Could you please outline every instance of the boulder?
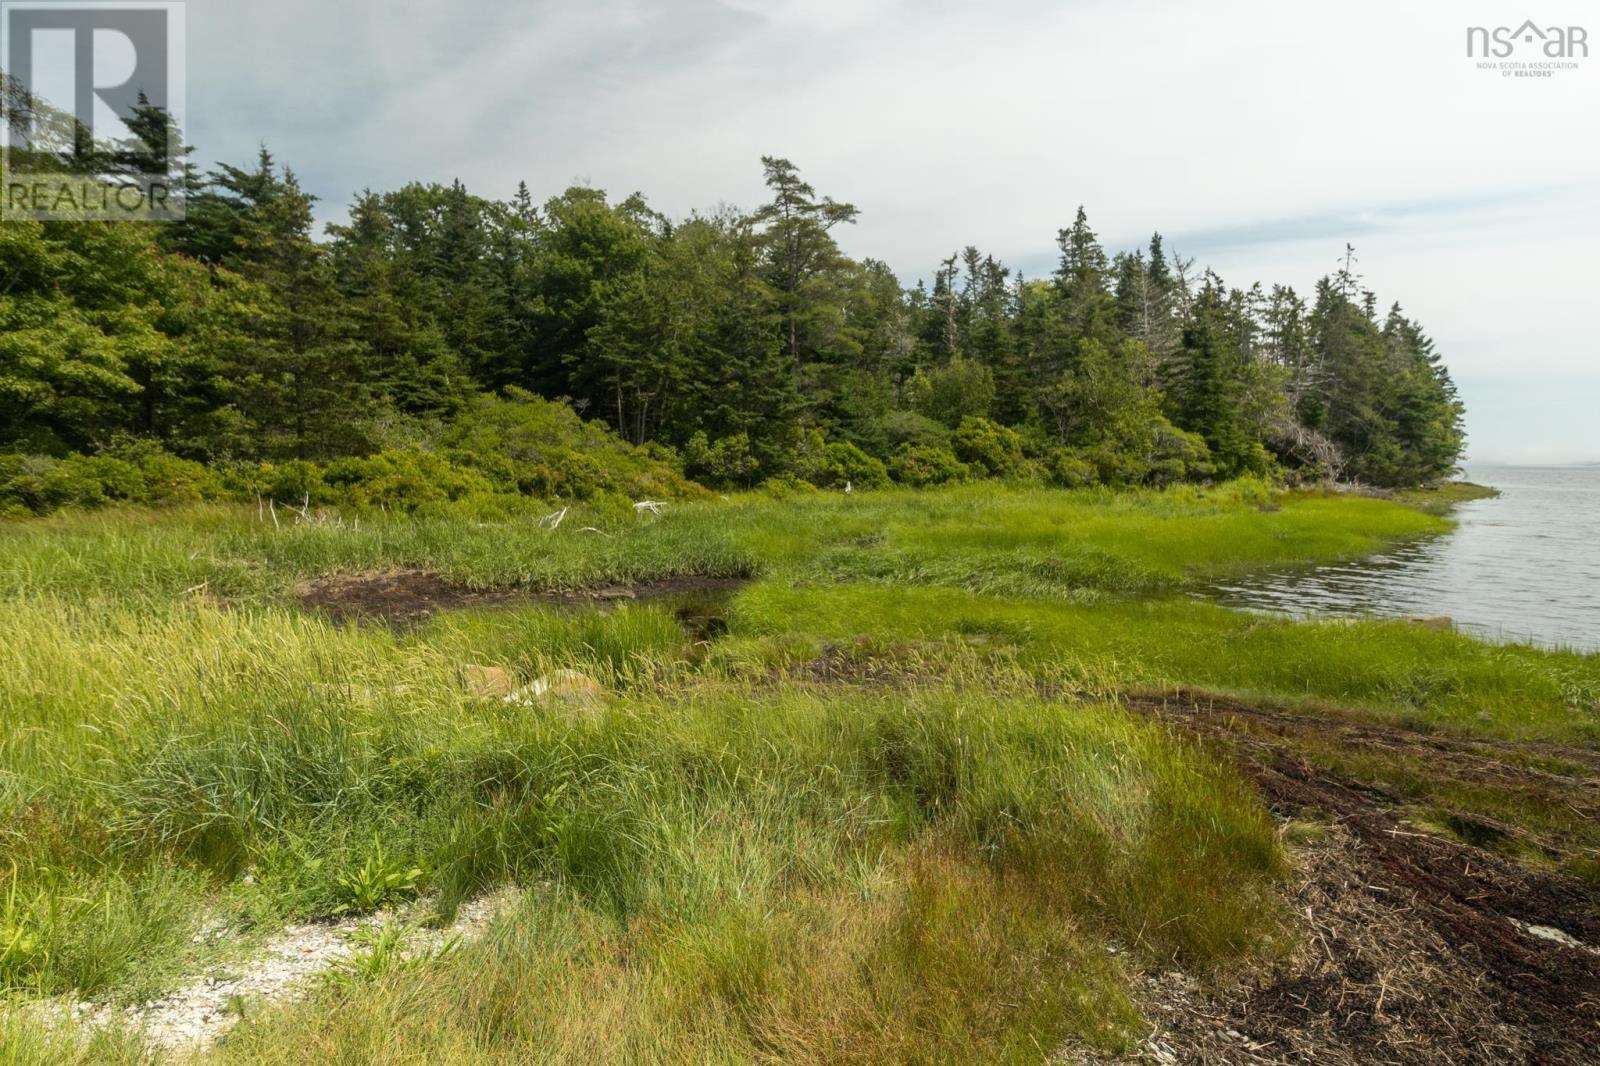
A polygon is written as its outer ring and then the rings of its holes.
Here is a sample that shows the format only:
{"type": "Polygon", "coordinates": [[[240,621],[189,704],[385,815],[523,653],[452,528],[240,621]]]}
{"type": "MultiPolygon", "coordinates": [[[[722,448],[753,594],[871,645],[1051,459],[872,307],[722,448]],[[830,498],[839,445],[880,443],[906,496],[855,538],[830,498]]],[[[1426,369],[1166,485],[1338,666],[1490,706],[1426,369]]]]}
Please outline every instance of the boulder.
{"type": "Polygon", "coordinates": [[[1407,621],[1431,630],[1442,632],[1454,631],[1455,625],[1453,619],[1449,616],[1419,616],[1407,618],[1407,621]]]}
{"type": "Polygon", "coordinates": [[[509,697],[516,689],[515,681],[510,671],[503,667],[470,664],[463,667],[463,678],[469,694],[475,698],[493,699],[509,697]]]}
{"type": "Polygon", "coordinates": [[[592,677],[570,669],[559,669],[541,677],[503,697],[505,702],[525,706],[540,706],[563,705],[575,708],[596,708],[605,702],[607,695],[606,688],[592,677]]]}

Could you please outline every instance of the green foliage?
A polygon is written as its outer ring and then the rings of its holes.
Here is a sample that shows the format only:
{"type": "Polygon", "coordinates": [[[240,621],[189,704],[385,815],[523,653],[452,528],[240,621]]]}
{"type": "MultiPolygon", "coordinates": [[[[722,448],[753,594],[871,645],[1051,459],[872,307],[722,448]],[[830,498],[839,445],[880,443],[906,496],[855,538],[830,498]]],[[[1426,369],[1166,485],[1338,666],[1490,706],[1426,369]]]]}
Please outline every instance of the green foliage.
{"type": "Polygon", "coordinates": [[[583,421],[568,405],[542,400],[522,389],[507,389],[505,398],[477,397],[443,434],[443,441],[458,464],[475,468],[502,490],[536,496],[587,499],[603,493],[614,493],[635,498],[678,498],[697,491],[660,453],[638,449],[620,440],[603,424],[583,421]]]}
{"type": "Polygon", "coordinates": [[[495,491],[495,486],[476,469],[456,465],[443,457],[417,450],[385,452],[362,459],[343,459],[331,463],[321,471],[321,482],[339,492],[338,500],[362,511],[381,509],[412,512],[474,496],[487,496],[495,491]]]}
{"type": "Polygon", "coordinates": [[[1096,465],[1072,450],[1056,448],[1045,457],[1044,466],[1047,483],[1060,488],[1081,488],[1094,484],[1098,476],[1096,465]]]}
{"type": "Polygon", "coordinates": [[[882,460],[867,455],[854,445],[842,442],[823,443],[820,437],[814,435],[810,446],[797,463],[796,472],[798,476],[816,486],[827,488],[843,488],[849,485],[863,489],[883,488],[889,484],[889,475],[882,460]]]}
{"type": "Polygon", "coordinates": [[[889,473],[897,483],[916,488],[923,488],[969,480],[972,476],[972,468],[958,460],[954,453],[946,447],[906,444],[889,461],[889,473]]]}
{"type": "Polygon", "coordinates": [[[960,423],[953,436],[953,451],[958,459],[979,469],[990,476],[1005,478],[1020,476],[1026,472],[1026,460],[1023,453],[1021,437],[1013,430],[985,419],[969,416],[960,423]]]}
{"type": "Polygon", "coordinates": [[[506,400],[479,396],[442,430],[447,447],[437,452],[414,446],[319,464],[305,459],[233,465],[218,473],[194,461],[179,459],[145,440],[128,444],[107,455],[65,457],[0,455],[0,514],[45,513],[65,507],[92,508],[115,502],[173,504],[224,498],[255,502],[258,497],[293,507],[335,505],[361,511],[437,513],[453,504],[470,504],[495,512],[516,511],[525,498],[597,500],[610,497],[676,499],[705,494],[676,470],[674,454],[659,446],[634,448],[617,439],[604,425],[583,422],[570,408],[514,389],[506,400]]]}
{"type": "Polygon", "coordinates": [[[760,463],[752,453],[748,434],[740,433],[709,442],[703,432],[698,432],[684,446],[685,470],[690,476],[714,486],[748,486],[760,469],[760,463]]]}
{"type": "Polygon", "coordinates": [[[0,515],[31,513],[42,514],[65,507],[92,508],[118,502],[150,504],[182,503],[219,498],[223,493],[223,479],[200,464],[177,458],[146,442],[123,451],[121,456],[109,455],[94,456],[70,455],[60,459],[39,455],[0,455],[0,515]]]}
{"type": "Polygon", "coordinates": [[[179,463],[205,462],[231,491],[360,507],[514,509],[514,498],[675,497],[695,492],[681,475],[742,489],[776,476],[878,484],[873,458],[946,447],[983,477],[1049,476],[1076,485],[1082,471],[1034,471],[1005,434],[1024,434],[1031,460],[1064,448],[1095,467],[1098,480],[1124,486],[1270,473],[1307,481],[1346,475],[1389,486],[1431,482],[1447,475],[1463,450],[1462,405],[1430,339],[1395,307],[1381,324],[1352,264],[1320,283],[1312,309],[1289,288],[1229,288],[1211,272],[1193,289],[1154,236],[1148,251],[1108,258],[1083,210],[1058,234],[1061,262],[1052,277],[1025,283],[973,246],[943,260],[928,287],[904,290],[887,264],[844,256],[833,233],[859,216],[856,207],[817,193],[788,159],[761,160],[771,200],[747,215],[728,209],[671,221],[636,194],[614,202],[601,189],[571,188],[537,207],[525,186],[505,203],[475,196],[458,182],[361,193],[323,242],[314,235],[315,197],[264,148],[251,163],[193,176],[188,219],[162,230],[21,221],[0,235],[8,281],[0,297],[0,453],[57,460],[6,461],[0,507],[12,514],[122,501],[181,501],[218,495],[219,478],[179,463]],[[78,457],[123,459],[139,469],[85,466],[78,457]],[[305,468],[347,460],[329,484],[305,468]],[[675,450],[676,458],[634,450],[648,443],[675,450]]]}
{"type": "Polygon", "coordinates": [[[992,369],[980,363],[970,362],[957,356],[944,366],[917,370],[906,386],[913,411],[954,430],[967,418],[986,418],[991,412],[996,392],[992,369]]]}
{"type": "Polygon", "coordinates": [[[952,436],[950,428],[913,411],[889,411],[878,420],[877,429],[887,447],[894,451],[906,446],[948,449],[952,436]]]}
{"type": "Polygon", "coordinates": [[[423,870],[419,867],[386,855],[381,838],[374,837],[370,851],[354,871],[337,879],[342,898],[334,913],[367,914],[414,895],[423,877],[423,870]]]}

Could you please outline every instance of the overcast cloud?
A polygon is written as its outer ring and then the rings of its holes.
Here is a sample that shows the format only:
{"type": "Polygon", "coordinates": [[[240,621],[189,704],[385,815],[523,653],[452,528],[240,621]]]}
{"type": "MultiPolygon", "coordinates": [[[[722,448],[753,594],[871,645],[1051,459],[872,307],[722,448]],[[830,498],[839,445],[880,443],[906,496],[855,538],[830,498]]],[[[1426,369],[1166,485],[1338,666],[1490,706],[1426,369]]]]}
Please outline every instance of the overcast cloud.
{"type": "Polygon", "coordinates": [[[861,207],[861,222],[840,239],[850,253],[884,258],[908,281],[969,242],[1034,275],[1051,269],[1054,235],[1081,202],[1110,248],[1141,245],[1154,228],[1234,284],[1283,281],[1307,291],[1351,240],[1382,303],[1398,300],[1433,333],[1467,399],[1473,460],[1600,460],[1600,364],[1592,325],[1600,217],[1600,150],[1592,129],[1600,92],[1600,56],[1548,80],[1501,79],[1464,56],[1468,24],[1600,25],[1592,4],[1528,3],[963,3],[887,0],[604,0],[550,4],[193,0],[188,4],[190,134],[205,159],[247,160],[262,139],[324,200],[322,217],[335,218],[356,190],[459,177],[477,193],[506,197],[523,178],[539,199],[580,181],[621,195],[638,189],[666,213],[761,201],[759,154],[787,155],[821,191],[861,207]]]}

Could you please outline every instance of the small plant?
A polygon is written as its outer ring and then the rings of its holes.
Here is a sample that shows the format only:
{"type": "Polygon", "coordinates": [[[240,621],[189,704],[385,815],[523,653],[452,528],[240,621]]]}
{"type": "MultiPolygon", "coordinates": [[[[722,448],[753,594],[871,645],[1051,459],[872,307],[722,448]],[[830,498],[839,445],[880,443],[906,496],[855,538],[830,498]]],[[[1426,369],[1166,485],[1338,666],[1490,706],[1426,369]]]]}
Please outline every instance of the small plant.
{"type": "Polygon", "coordinates": [[[13,863],[9,887],[3,904],[0,908],[0,983],[8,985],[15,983],[17,977],[29,973],[46,960],[48,954],[41,949],[32,928],[32,920],[18,902],[16,867],[13,863]]]}
{"type": "Polygon", "coordinates": [[[397,924],[386,922],[380,927],[359,929],[351,935],[358,948],[329,972],[329,981],[337,985],[349,985],[370,982],[397,968],[404,958],[405,930],[397,924]]]}
{"type": "Polygon", "coordinates": [[[385,922],[381,927],[362,927],[351,935],[358,949],[327,974],[329,982],[342,987],[373,982],[388,974],[410,970],[451,954],[459,944],[459,937],[449,937],[430,950],[408,950],[407,939],[408,927],[392,922],[385,922]]]}
{"type": "Polygon", "coordinates": [[[386,856],[380,839],[374,837],[372,851],[354,873],[338,878],[338,884],[346,896],[334,913],[340,914],[372,912],[395,900],[413,896],[423,875],[423,869],[386,856]]]}

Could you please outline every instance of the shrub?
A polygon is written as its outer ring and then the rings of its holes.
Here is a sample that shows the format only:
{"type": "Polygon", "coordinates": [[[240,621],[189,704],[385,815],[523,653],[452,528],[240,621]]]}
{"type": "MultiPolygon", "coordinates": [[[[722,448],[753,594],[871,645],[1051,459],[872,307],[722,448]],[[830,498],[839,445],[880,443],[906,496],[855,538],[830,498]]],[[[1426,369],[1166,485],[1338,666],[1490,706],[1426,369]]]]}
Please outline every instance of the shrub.
{"type": "Polygon", "coordinates": [[[494,484],[477,471],[461,467],[442,457],[418,450],[384,452],[367,458],[338,460],[323,469],[322,478],[327,485],[341,491],[341,500],[363,511],[379,507],[407,512],[413,512],[428,505],[457,501],[469,496],[487,496],[494,493],[494,484]]]}
{"type": "Polygon", "coordinates": [[[759,469],[759,462],[752,453],[748,435],[742,432],[710,442],[704,432],[696,432],[685,445],[684,456],[686,472],[695,479],[717,486],[749,486],[759,469]]]}
{"type": "Polygon", "coordinates": [[[1199,434],[1183,431],[1162,417],[1152,428],[1153,438],[1149,473],[1145,480],[1151,484],[1164,485],[1179,481],[1208,478],[1214,475],[1215,469],[1206,440],[1199,434]]]}
{"type": "Polygon", "coordinates": [[[61,471],[61,461],[46,456],[30,455],[8,455],[0,458],[0,507],[5,514],[44,513],[81,500],[82,489],[61,471]]]}
{"type": "Polygon", "coordinates": [[[890,460],[890,472],[896,482],[909,486],[919,488],[968,480],[972,475],[972,469],[958,460],[948,448],[907,445],[890,460]]]}
{"type": "Polygon", "coordinates": [[[817,487],[809,482],[794,476],[777,476],[765,480],[759,487],[760,491],[775,499],[787,499],[796,495],[814,494],[818,491],[817,487]]]}
{"type": "Polygon", "coordinates": [[[107,456],[71,456],[56,463],[55,474],[61,484],[70,482],[80,486],[80,490],[92,496],[94,500],[84,498],[74,501],[81,505],[109,501],[143,502],[151,498],[151,487],[144,473],[139,466],[124,459],[107,456]]]}
{"type": "Polygon", "coordinates": [[[498,489],[536,497],[589,499],[601,493],[615,493],[635,499],[642,497],[669,498],[704,495],[702,489],[683,478],[669,449],[633,447],[600,422],[586,422],[567,404],[546,400],[514,387],[503,397],[484,395],[473,400],[444,432],[445,452],[460,465],[476,469],[498,489]]]}
{"type": "Polygon", "coordinates": [[[307,501],[314,503],[332,503],[336,495],[322,479],[321,470],[314,464],[306,460],[296,459],[276,464],[262,463],[258,470],[257,483],[259,492],[271,499],[297,505],[307,501]]]}
{"type": "Polygon", "coordinates": [[[801,458],[798,467],[799,476],[819,487],[841,488],[847,485],[865,489],[886,487],[889,483],[888,471],[881,460],[867,455],[855,445],[842,442],[831,442],[801,458]]]}
{"type": "Polygon", "coordinates": [[[60,458],[37,455],[9,455],[0,457],[0,514],[46,513],[64,507],[94,508],[113,502],[146,503],[183,502],[217,497],[224,491],[220,477],[200,464],[175,457],[152,445],[138,445],[120,455],[83,456],[75,454],[60,458]]]}
{"type": "Polygon", "coordinates": [[[215,499],[224,494],[224,486],[218,474],[201,463],[176,457],[151,441],[137,441],[117,447],[111,456],[96,457],[93,461],[100,464],[120,462],[135,469],[143,485],[140,493],[112,497],[151,503],[179,503],[215,499]]]}
{"type": "Polygon", "coordinates": [[[1097,479],[1097,471],[1095,465],[1074,451],[1068,449],[1058,448],[1051,451],[1045,458],[1044,467],[1046,478],[1051,485],[1064,488],[1080,488],[1094,484],[1097,479]]]}
{"type": "Polygon", "coordinates": [[[953,444],[956,457],[962,461],[980,468],[989,475],[997,477],[1011,477],[1023,475],[1027,469],[1020,436],[1012,429],[999,425],[985,418],[966,417],[954,433],[953,444]]]}
{"type": "Polygon", "coordinates": [[[1087,448],[1076,450],[1078,455],[1093,466],[1099,481],[1112,486],[1143,485],[1163,486],[1181,481],[1206,479],[1216,474],[1209,450],[1203,437],[1180,429],[1159,414],[1127,430],[1122,437],[1104,439],[1087,448]]]}

